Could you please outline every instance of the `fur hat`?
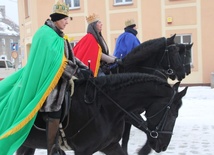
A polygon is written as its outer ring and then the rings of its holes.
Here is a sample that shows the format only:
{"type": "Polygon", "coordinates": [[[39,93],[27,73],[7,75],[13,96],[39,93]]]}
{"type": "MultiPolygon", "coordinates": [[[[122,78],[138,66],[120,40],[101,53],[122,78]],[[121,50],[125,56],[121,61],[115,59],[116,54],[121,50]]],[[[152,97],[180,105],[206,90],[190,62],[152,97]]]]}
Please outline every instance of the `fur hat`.
{"type": "Polygon", "coordinates": [[[69,6],[64,3],[60,3],[59,0],[53,7],[53,12],[50,16],[52,21],[54,22],[62,19],[66,17],[68,17],[69,13],[69,6]]]}
{"type": "Polygon", "coordinates": [[[134,19],[130,19],[126,21],[125,22],[125,28],[130,27],[130,28],[134,28],[136,25],[134,19]]]}
{"type": "Polygon", "coordinates": [[[52,21],[54,22],[62,19],[66,17],[68,17],[68,16],[61,14],[58,13],[54,13],[50,15],[52,21]]]}

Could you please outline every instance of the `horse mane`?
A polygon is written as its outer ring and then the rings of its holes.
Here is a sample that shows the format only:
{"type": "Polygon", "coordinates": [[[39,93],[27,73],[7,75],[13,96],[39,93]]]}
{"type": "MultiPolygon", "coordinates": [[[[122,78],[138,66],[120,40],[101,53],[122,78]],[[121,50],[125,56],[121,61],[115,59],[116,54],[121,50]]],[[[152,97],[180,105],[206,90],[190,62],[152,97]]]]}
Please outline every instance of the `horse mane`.
{"type": "Polygon", "coordinates": [[[184,54],[185,52],[186,45],[185,44],[177,43],[176,46],[179,47],[179,52],[180,54],[184,54]]]}
{"type": "MultiPolygon", "coordinates": [[[[110,91],[120,89],[134,84],[141,83],[151,82],[156,84],[170,86],[166,81],[161,78],[158,77],[150,74],[140,73],[119,73],[121,74],[116,74],[104,76],[88,79],[98,87],[104,91],[110,91]]],[[[78,80],[74,83],[77,84],[78,82],[83,84],[88,81],[87,80],[78,80]]]]}
{"type": "Polygon", "coordinates": [[[135,63],[144,61],[153,55],[154,55],[154,52],[159,51],[162,49],[165,49],[166,45],[166,39],[165,37],[161,37],[161,38],[152,39],[144,42],[139,45],[136,47],[123,58],[123,65],[126,66],[130,65],[131,64],[135,64],[135,63]]]}

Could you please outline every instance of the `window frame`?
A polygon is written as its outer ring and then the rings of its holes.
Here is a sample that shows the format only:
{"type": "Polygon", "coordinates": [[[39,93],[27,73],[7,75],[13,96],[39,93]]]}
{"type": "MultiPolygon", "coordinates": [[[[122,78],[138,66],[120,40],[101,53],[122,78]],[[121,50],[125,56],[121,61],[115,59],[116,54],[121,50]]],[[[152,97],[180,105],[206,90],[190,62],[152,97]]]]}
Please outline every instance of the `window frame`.
{"type": "Polygon", "coordinates": [[[75,2],[74,4],[74,0],[64,0],[64,4],[65,2],[68,6],[69,4],[69,10],[79,9],[80,7],[80,0],[78,0],[79,2],[79,6],[74,6],[75,2]],[[68,5],[67,1],[70,1],[68,5]]]}
{"type": "Polygon", "coordinates": [[[122,0],[122,2],[117,2],[117,0],[114,0],[114,6],[127,5],[133,4],[133,0],[130,1],[132,2],[127,2],[126,0],[122,0]]]}
{"type": "Polygon", "coordinates": [[[29,0],[24,0],[24,11],[25,15],[24,13],[26,19],[30,17],[30,12],[29,9],[30,11],[29,5],[30,7],[29,3],[30,4],[29,0]]]}

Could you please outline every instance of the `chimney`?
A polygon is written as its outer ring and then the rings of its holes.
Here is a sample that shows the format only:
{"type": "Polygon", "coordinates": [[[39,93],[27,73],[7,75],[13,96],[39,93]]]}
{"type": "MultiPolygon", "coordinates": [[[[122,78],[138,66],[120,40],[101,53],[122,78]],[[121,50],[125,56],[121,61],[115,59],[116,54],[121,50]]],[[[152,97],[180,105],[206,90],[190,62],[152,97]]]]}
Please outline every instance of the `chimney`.
{"type": "Polygon", "coordinates": [[[4,5],[0,5],[0,15],[1,13],[0,17],[1,15],[4,19],[5,17],[5,6],[4,5]]]}

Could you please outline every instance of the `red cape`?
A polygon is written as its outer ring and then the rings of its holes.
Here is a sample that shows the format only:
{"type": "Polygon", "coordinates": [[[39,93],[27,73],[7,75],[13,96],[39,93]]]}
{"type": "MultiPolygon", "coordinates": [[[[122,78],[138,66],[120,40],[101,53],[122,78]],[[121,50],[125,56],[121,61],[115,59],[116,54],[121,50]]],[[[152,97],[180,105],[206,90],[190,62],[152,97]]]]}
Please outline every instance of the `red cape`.
{"type": "Polygon", "coordinates": [[[98,44],[96,40],[92,34],[88,33],[77,43],[73,49],[74,53],[74,55],[86,65],[88,66],[89,65],[88,61],[90,61],[90,68],[93,72],[94,73],[94,77],[96,77],[98,73],[98,70],[100,66],[100,61],[102,52],[101,49],[100,45],[98,44]]]}

